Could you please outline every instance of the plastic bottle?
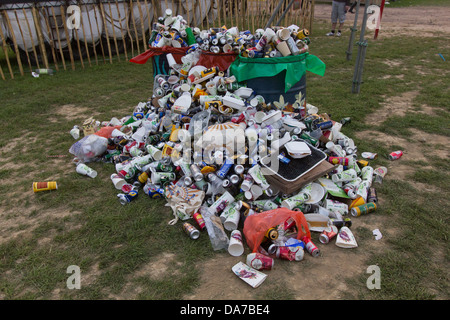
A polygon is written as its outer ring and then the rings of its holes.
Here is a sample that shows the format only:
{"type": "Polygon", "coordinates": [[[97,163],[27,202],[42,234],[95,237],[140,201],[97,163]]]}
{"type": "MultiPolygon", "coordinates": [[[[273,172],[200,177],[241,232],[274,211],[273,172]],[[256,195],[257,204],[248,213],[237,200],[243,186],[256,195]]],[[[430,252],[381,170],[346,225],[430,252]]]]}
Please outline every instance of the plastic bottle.
{"type": "Polygon", "coordinates": [[[205,207],[200,207],[199,212],[203,217],[205,224],[213,249],[216,250],[227,249],[229,244],[229,239],[224,229],[221,221],[219,217],[212,213],[205,207]]]}

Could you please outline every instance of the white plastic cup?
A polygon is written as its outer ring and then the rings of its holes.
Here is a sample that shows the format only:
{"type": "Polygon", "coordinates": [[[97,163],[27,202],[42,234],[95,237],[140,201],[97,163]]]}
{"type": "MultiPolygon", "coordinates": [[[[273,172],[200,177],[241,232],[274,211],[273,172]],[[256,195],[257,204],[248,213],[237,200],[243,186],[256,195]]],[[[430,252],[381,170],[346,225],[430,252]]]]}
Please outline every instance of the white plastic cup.
{"type": "Polygon", "coordinates": [[[174,68],[172,67],[177,64],[172,54],[170,53],[169,52],[166,56],[168,63],[170,68],[174,68]]]}
{"type": "Polygon", "coordinates": [[[236,206],[234,206],[228,210],[228,215],[227,213],[226,219],[223,224],[225,229],[229,231],[237,230],[240,218],[240,212],[238,207],[236,206]]]}
{"type": "Polygon", "coordinates": [[[272,41],[276,35],[275,31],[274,30],[270,28],[266,28],[262,37],[266,37],[268,43],[272,41]]]}
{"type": "Polygon", "coordinates": [[[240,256],[244,253],[244,249],[243,245],[242,236],[241,232],[238,230],[234,230],[231,234],[228,248],[228,252],[233,256],[240,256]]]}
{"type": "Polygon", "coordinates": [[[285,41],[290,37],[291,33],[291,30],[288,28],[285,28],[278,30],[276,33],[279,39],[283,40],[281,41],[285,41]]]}
{"type": "Polygon", "coordinates": [[[122,190],[122,186],[126,184],[126,181],[121,177],[117,174],[112,174],[111,177],[110,177],[114,186],[117,190],[122,190]]]}
{"type": "Polygon", "coordinates": [[[162,151],[158,149],[152,145],[148,144],[146,147],[146,149],[150,156],[156,161],[158,161],[162,159],[162,151]]]}
{"type": "Polygon", "coordinates": [[[255,184],[253,184],[250,189],[251,194],[252,192],[252,196],[253,200],[255,200],[259,198],[263,193],[263,189],[259,185],[255,184]]]}
{"type": "Polygon", "coordinates": [[[211,95],[217,95],[217,87],[215,82],[214,81],[210,81],[206,83],[206,88],[207,92],[211,95]]]}
{"type": "Polygon", "coordinates": [[[252,178],[249,174],[244,176],[244,179],[240,186],[243,191],[250,191],[250,189],[254,182],[253,178],[252,178]]]}
{"type": "Polygon", "coordinates": [[[80,174],[88,176],[92,178],[94,178],[97,176],[97,172],[83,163],[79,163],[76,168],[76,172],[80,174]]]}

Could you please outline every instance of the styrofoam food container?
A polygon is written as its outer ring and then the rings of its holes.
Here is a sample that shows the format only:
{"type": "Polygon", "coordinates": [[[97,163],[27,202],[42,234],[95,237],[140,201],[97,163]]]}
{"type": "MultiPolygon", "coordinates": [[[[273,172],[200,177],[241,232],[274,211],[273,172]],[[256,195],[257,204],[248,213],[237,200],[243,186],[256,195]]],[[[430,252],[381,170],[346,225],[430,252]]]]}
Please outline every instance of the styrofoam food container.
{"type": "Polygon", "coordinates": [[[305,157],[310,155],[311,151],[309,147],[305,142],[297,141],[292,141],[285,144],[285,147],[289,155],[293,158],[297,159],[305,157]]]}

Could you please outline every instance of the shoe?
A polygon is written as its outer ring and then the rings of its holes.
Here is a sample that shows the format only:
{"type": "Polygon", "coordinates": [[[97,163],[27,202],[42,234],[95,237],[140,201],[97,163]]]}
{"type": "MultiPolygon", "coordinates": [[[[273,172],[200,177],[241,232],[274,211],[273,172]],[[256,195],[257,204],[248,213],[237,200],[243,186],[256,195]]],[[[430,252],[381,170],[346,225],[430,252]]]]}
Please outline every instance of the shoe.
{"type": "Polygon", "coordinates": [[[336,34],[334,32],[330,32],[325,35],[327,36],[333,36],[336,34]]]}
{"type": "Polygon", "coordinates": [[[339,37],[341,36],[341,32],[337,32],[336,36],[339,37]]]}

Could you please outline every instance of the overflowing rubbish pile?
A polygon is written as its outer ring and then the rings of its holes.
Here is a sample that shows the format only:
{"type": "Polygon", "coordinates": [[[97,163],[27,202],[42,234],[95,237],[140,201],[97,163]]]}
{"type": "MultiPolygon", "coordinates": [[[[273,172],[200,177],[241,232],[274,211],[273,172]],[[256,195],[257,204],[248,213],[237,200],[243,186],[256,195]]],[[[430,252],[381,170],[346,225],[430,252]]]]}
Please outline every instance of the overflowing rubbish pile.
{"type": "Polygon", "coordinates": [[[150,42],[151,46],[189,46],[180,64],[167,53],[167,59],[170,63],[169,74],[155,76],[152,96],[146,101],[138,103],[129,115],[101,122],[91,118],[73,127],[71,134],[77,140],[68,151],[74,155],[78,173],[94,178],[98,175],[89,166],[90,162],[101,161],[113,164],[115,169],[111,176],[111,182],[118,191],[118,205],[131,205],[136,197],[164,198],[174,217],[168,224],[177,226],[193,240],[203,236],[209,237],[213,250],[226,250],[233,256],[244,255],[246,243],[250,252],[245,260],[232,267],[233,272],[254,287],[260,286],[266,275],[260,271],[272,269],[275,258],[301,262],[304,258],[304,252],[313,257],[320,257],[320,246],[312,241],[311,232],[318,232],[321,245],[334,241],[337,246],[344,248],[357,248],[357,242],[351,231],[352,219],[377,210],[376,183],[381,183],[386,172],[386,167],[373,168],[368,161],[378,156],[367,152],[360,156],[353,140],[340,131],[342,127],[352,122],[350,118],[335,120],[305,101],[305,96],[299,93],[294,103],[283,102],[283,92],[278,101],[268,101],[245,83],[240,81],[228,70],[199,65],[198,61],[205,50],[224,52],[233,50],[241,56],[267,59],[305,54],[308,49],[309,39],[303,40],[308,33],[295,27],[260,30],[253,34],[223,27],[206,31],[192,30],[183,24],[183,19],[166,14],[157,27],[150,42]]]}

